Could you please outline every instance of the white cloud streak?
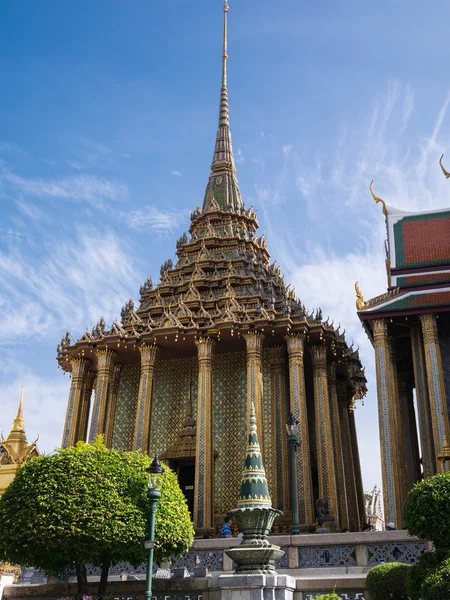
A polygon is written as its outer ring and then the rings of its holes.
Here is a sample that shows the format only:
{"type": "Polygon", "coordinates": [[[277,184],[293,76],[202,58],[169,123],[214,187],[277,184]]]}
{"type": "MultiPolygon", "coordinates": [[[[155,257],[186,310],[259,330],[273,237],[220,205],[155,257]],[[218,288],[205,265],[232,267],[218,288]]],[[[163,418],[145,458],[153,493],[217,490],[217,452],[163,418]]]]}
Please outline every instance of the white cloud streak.
{"type": "Polygon", "coordinates": [[[128,225],[132,228],[138,230],[145,229],[153,231],[159,235],[166,235],[179,227],[186,218],[187,214],[186,210],[178,210],[170,209],[163,212],[154,206],[148,206],[134,212],[129,216],[128,225]]]}

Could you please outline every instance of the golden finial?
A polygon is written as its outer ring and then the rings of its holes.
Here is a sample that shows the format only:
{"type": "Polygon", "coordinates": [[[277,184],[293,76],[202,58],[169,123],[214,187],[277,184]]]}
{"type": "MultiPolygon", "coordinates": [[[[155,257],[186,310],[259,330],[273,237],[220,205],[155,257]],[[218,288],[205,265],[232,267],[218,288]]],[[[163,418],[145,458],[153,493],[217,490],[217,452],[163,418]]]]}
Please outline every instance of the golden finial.
{"type": "Polygon", "coordinates": [[[387,209],[385,201],[380,198],[377,196],[375,194],[373,190],[373,179],[369,187],[371,193],[376,203],[381,203],[383,208],[382,211],[385,216],[387,215],[387,209]]]}
{"type": "Polygon", "coordinates": [[[228,57],[227,50],[227,15],[229,8],[227,0],[224,0],[223,10],[224,12],[224,23],[223,46],[223,53],[222,57],[223,61],[222,86],[222,87],[226,87],[227,83],[226,61],[228,57]]]}
{"type": "Polygon", "coordinates": [[[442,160],[444,156],[444,154],[442,154],[441,159],[440,157],[439,163],[444,174],[447,179],[450,178],[450,173],[445,169],[443,165],[442,160]]]}
{"type": "Polygon", "coordinates": [[[367,302],[365,302],[365,301],[359,286],[359,282],[355,282],[356,302],[356,307],[358,311],[363,310],[367,307],[367,302]]]}

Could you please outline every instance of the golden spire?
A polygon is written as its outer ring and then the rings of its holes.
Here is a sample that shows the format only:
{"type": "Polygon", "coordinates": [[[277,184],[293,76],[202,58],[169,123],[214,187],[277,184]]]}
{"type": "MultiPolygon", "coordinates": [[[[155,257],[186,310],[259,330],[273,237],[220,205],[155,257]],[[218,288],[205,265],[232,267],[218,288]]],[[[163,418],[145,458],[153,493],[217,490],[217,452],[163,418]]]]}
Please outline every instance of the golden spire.
{"type": "Polygon", "coordinates": [[[24,388],[22,387],[17,414],[15,418],[10,432],[6,440],[2,439],[2,446],[5,454],[12,463],[19,464],[23,463],[32,455],[39,455],[36,446],[36,442],[28,446],[27,438],[25,432],[23,414],[23,394],[24,388]]]}
{"type": "Polygon", "coordinates": [[[214,153],[209,181],[206,190],[203,206],[203,212],[219,209],[226,210],[243,210],[243,205],[237,179],[232,146],[229,117],[229,109],[227,83],[227,21],[229,8],[228,1],[224,0],[223,8],[224,16],[223,41],[222,64],[222,79],[218,128],[214,153]]]}
{"type": "Polygon", "coordinates": [[[445,169],[443,165],[442,160],[444,156],[444,154],[442,154],[440,159],[439,162],[439,163],[444,174],[447,179],[450,178],[450,173],[445,169]]]}
{"type": "Polygon", "coordinates": [[[380,198],[377,196],[375,194],[373,190],[373,179],[369,187],[371,193],[376,203],[381,203],[383,208],[382,211],[385,216],[387,215],[387,209],[385,201],[380,198]]]}

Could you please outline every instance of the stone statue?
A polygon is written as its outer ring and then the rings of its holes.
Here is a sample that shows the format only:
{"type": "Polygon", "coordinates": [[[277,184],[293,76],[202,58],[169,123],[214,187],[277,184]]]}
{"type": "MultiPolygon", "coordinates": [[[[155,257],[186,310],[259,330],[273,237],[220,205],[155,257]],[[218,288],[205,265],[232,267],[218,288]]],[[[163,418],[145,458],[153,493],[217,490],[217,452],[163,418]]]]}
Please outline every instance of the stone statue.
{"type": "Polygon", "coordinates": [[[334,517],[330,514],[329,509],[329,505],[327,500],[323,498],[319,498],[316,502],[317,521],[321,520],[324,522],[334,522],[334,517]]]}

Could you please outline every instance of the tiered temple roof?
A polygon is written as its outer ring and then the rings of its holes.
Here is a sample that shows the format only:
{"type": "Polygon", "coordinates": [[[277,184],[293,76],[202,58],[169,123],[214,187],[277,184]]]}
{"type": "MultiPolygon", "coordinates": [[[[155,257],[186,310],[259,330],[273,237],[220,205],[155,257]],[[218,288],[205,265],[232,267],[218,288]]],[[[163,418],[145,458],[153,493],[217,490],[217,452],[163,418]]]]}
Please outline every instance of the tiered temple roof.
{"type": "Polygon", "coordinates": [[[230,128],[227,83],[227,19],[228,5],[225,0],[225,6],[222,81],[218,128],[211,170],[202,208],[198,207],[192,212],[189,234],[184,233],[176,243],[176,263],[169,259],[164,262],[160,269],[161,281],[155,286],[150,276],[141,287],[138,306],[131,298],[124,306],[121,313],[121,324],[117,320],[108,328],[103,318],[74,343],[68,331],[57,348],[59,365],[66,371],[71,371],[71,358],[82,356],[91,359],[94,370],[96,362],[95,349],[109,347],[117,352],[121,363],[134,362],[126,356],[141,343],[157,343],[161,348],[172,349],[177,342],[177,354],[181,355],[192,339],[208,335],[232,341],[240,338],[242,334],[251,329],[260,330],[272,336],[271,344],[282,343],[286,334],[293,330],[307,333],[310,343],[327,343],[330,356],[338,365],[351,362],[354,367],[344,372],[352,374],[348,385],[353,386],[356,397],[362,397],[366,390],[366,380],[357,350],[347,344],[344,333],[328,319],[324,320],[320,308],[310,313],[297,296],[291,284],[287,285],[276,262],[271,263],[265,235],[258,235],[258,223],[255,209],[244,207],[236,175],[230,128]]]}
{"type": "Polygon", "coordinates": [[[362,320],[372,319],[378,314],[384,316],[421,314],[425,309],[429,312],[450,311],[450,209],[421,212],[413,212],[401,211],[388,205],[374,194],[371,186],[372,195],[376,201],[382,204],[387,227],[386,265],[388,284],[387,292],[365,302],[357,284],[357,309],[362,320]]]}

